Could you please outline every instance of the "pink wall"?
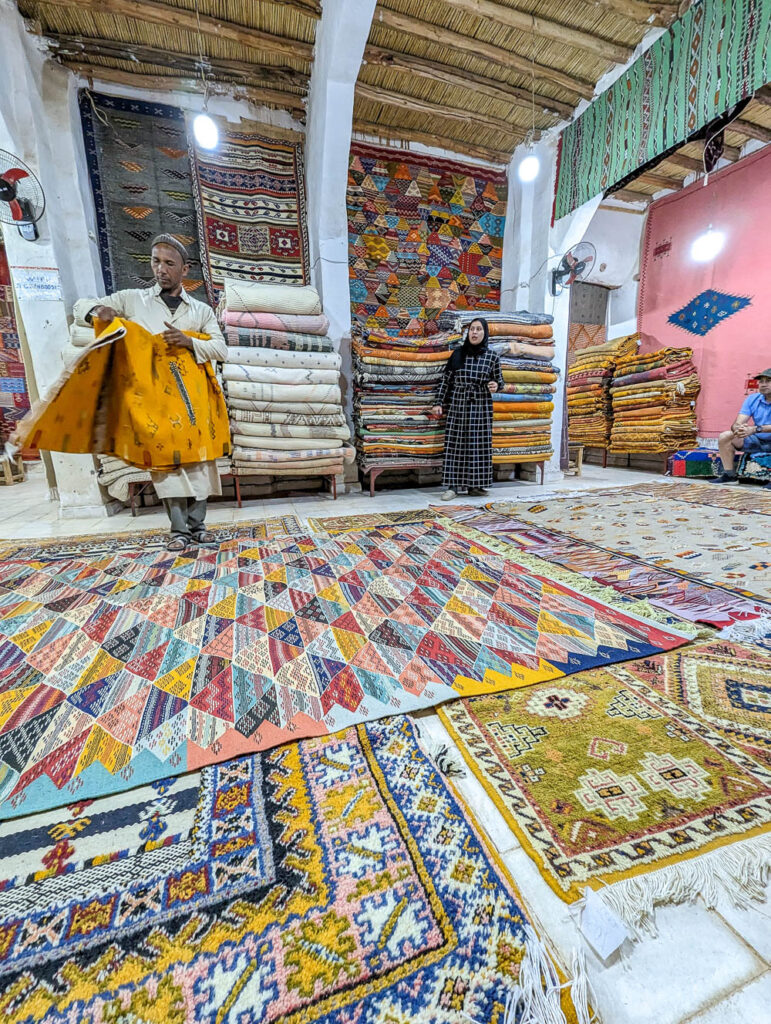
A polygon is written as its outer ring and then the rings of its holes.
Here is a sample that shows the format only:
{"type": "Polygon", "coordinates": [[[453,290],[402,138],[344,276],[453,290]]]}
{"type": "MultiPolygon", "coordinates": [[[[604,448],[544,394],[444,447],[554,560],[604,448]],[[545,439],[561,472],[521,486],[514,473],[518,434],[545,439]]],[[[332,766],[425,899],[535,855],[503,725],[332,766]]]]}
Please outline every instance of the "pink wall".
{"type": "Polygon", "coordinates": [[[699,435],[712,438],[732,423],[747,392],[748,378],[771,364],[771,145],[711,176],[707,187],[700,181],[651,205],[644,234],[638,311],[643,353],[662,346],[692,347],[703,387],[697,404],[699,435]],[[713,308],[730,313],[733,305],[744,307],[723,318],[702,336],[673,324],[668,320],[701,293],[711,290],[750,302],[715,301],[701,308],[708,312],[713,308]],[[725,233],[725,245],[717,258],[707,263],[694,262],[690,254],[691,243],[710,226],[725,233]]]}

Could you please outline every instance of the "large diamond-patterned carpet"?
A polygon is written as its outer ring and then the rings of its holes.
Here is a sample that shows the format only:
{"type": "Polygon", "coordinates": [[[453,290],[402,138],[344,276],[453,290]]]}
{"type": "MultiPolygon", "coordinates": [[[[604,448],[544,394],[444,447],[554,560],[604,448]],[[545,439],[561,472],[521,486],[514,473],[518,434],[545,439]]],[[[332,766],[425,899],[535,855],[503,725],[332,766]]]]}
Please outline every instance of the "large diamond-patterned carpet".
{"type": "Polygon", "coordinates": [[[435,521],[326,535],[310,534],[263,539],[237,532],[214,546],[177,555],[150,545],[94,547],[86,553],[65,545],[34,557],[27,548],[0,556],[0,817],[10,817],[117,791],[301,737],[324,734],[364,721],[432,705],[459,696],[507,689],[677,647],[686,639],[678,629],[643,619],[622,598],[595,599],[580,591],[588,585],[575,575],[573,588],[545,562],[513,550],[510,556],[435,521]]]}

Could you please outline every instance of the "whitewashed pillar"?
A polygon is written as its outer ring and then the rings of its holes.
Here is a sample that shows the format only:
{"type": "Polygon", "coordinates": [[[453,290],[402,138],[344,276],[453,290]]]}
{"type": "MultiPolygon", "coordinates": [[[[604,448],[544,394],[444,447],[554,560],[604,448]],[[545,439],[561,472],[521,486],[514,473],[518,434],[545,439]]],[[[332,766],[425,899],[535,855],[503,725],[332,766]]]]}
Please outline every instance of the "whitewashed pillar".
{"type": "MultiPolygon", "coordinates": [[[[324,310],[330,320],[330,334],[337,349],[341,351],[343,380],[347,385],[342,399],[350,420],[352,399],[352,364],[349,344],[340,342],[350,336],[351,323],[348,260],[348,228],[346,195],[355,88],[377,0],[323,0],[322,14],[317,30],[314,60],[310,82],[305,153],[309,235],[313,282],[321,294],[324,310]]],[[[355,467],[349,466],[345,475],[349,485],[358,479],[355,467]]]]}
{"type": "MultiPolygon", "coordinates": [[[[4,88],[0,91],[0,147],[21,158],[39,178],[46,195],[47,209],[38,226],[40,237],[35,243],[23,240],[13,226],[5,226],[3,236],[12,276],[17,283],[24,277],[24,268],[49,268],[57,273],[61,283],[61,298],[49,302],[19,296],[19,308],[32,360],[31,373],[42,396],[62,373],[68,342],[68,313],[76,297],[100,294],[102,286],[91,199],[88,184],[74,76],[46,58],[38,40],[28,34],[14,2],[0,0],[0,65],[3,69],[4,88]]],[[[93,456],[52,453],[59,505],[61,516],[106,515],[106,509],[97,483],[93,456]]]]}
{"type": "Polygon", "coordinates": [[[553,455],[545,466],[545,481],[557,482],[564,477],[560,469],[560,439],[564,403],[563,382],[567,369],[569,313],[569,288],[556,298],[551,296],[549,287],[551,271],[559,264],[561,254],[581,240],[601,199],[600,195],[551,227],[556,165],[556,139],[546,139],[529,152],[523,145],[514,152],[508,171],[509,183],[507,220],[504,235],[501,310],[506,311],[525,309],[535,313],[544,312],[554,316],[555,363],[561,374],[554,400],[552,428],[553,455]],[[516,171],[520,162],[531,151],[540,159],[540,171],[533,182],[521,182],[516,171]]]}

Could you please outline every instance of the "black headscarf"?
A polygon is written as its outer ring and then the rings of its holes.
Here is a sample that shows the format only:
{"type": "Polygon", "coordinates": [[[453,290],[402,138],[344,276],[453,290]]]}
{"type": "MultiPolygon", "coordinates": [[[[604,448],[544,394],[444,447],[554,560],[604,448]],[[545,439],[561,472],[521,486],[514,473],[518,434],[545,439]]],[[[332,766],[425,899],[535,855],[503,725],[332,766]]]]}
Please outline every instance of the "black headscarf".
{"type": "Polygon", "coordinates": [[[462,346],[454,351],[449,362],[449,370],[454,371],[459,370],[467,357],[476,357],[488,349],[489,341],[489,326],[487,321],[481,317],[475,317],[468,325],[465,333],[462,346]],[[484,336],[482,342],[477,345],[473,345],[470,341],[468,336],[470,327],[475,322],[481,323],[484,331],[484,336]]]}

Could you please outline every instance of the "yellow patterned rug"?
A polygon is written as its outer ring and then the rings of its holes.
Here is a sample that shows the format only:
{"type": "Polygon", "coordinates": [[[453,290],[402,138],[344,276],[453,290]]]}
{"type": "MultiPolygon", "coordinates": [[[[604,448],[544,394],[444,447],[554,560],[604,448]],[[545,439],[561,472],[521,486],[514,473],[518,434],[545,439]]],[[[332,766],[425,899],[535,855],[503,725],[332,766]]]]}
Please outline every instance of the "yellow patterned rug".
{"type": "MultiPolygon", "coordinates": [[[[471,1021],[500,1024],[508,996],[517,982],[526,985],[523,958],[545,955],[506,874],[463,813],[437,770],[422,754],[407,718],[395,717],[202,770],[194,822],[173,845],[63,873],[6,891],[0,904],[0,1014],[8,1024],[46,1020],[46,1024],[246,1024],[340,1024],[344,1022],[471,1021]]],[[[565,991],[568,1021],[577,1020],[565,991]]],[[[554,986],[559,979],[545,961],[554,986]]]]}
{"type": "Polygon", "coordinates": [[[744,839],[768,833],[771,826],[771,770],[712,727],[641,680],[634,664],[585,672],[525,690],[472,698],[446,705],[438,712],[468,763],[554,891],[569,903],[578,899],[586,885],[593,887],[634,878],[744,839]]]}

